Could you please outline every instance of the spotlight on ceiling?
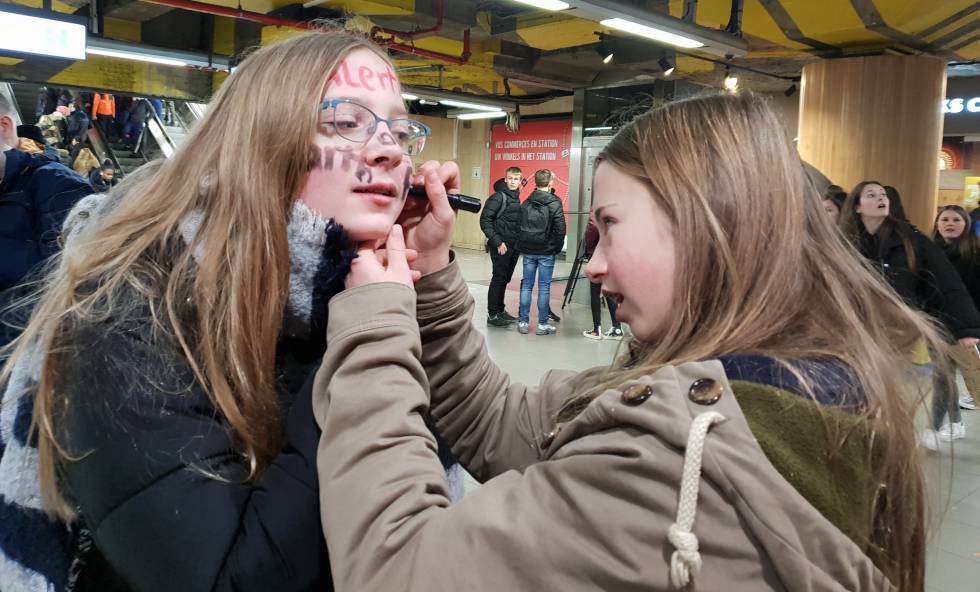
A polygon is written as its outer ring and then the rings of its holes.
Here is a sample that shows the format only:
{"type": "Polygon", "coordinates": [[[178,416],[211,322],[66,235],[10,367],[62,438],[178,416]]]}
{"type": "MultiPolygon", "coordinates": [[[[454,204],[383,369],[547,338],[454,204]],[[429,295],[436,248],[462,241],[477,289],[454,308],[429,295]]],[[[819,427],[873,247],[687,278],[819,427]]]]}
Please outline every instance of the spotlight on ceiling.
{"type": "Polygon", "coordinates": [[[786,97],[792,97],[797,91],[797,86],[794,82],[784,93],[786,97]]]}
{"type": "Polygon", "coordinates": [[[602,60],[604,64],[608,64],[613,60],[614,54],[612,53],[607,54],[602,60]]]}
{"type": "Polygon", "coordinates": [[[736,92],[738,85],[738,78],[730,73],[730,68],[726,66],[724,84],[725,88],[730,92],[736,92]]]}
{"type": "Polygon", "coordinates": [[[675,66],[665,57],[658,59],[658,65],[662,68],[664,77],[669,77],[675,70],[675,66]]]}

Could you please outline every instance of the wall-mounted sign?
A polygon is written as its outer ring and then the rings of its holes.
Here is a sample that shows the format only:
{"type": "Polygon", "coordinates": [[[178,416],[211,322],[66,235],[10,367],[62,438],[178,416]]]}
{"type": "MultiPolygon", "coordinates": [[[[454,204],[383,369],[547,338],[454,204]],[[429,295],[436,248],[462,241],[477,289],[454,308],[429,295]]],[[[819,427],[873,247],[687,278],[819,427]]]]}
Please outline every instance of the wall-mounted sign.
{"type": "MultiPolygon", "coordinates": [[[[539,169],[550,169],[555,176],[554,183],[556,194],[562,201],[564,210],[568,211],[568,180],[572,125],[572,120],[540,121],[522,122],[518,132],[511,132],[503,124],[493,126],[491,137],[491,160],[488,181],[488,191],[492,193],[493,183],[504,177],[507,168],[514,166],[522,169],[525,188],[529,183],[533,191],[534,173],[539,169]]],[[[531,190],[523,189],[520,196],[522,201],[530,194],[531,190]]]]}
{"type": "Polygon", "coordinates": [[[0,9],[0,52],[28,53],[63,58],[82,60],[86,59],[86,27],[82,24],[28,15],[0,9]]]}
{"type": "Polygon", "coordinates": [[[943,110],[944,114],[957,114],[965,112],[974,113],[980,113],[980,97],[974,97],[970,98],[954,98],[943,100],[943,110]]]}

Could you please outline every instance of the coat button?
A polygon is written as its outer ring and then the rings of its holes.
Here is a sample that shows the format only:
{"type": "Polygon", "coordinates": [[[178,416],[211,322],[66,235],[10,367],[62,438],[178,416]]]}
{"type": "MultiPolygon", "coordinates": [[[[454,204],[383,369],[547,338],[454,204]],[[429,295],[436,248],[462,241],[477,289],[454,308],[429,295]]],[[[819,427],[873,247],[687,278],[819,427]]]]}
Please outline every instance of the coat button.
{"type": "Polygon", "coordinates": [[[543,451],[550,447],[554,440],[561,430],[561,427],[557,427],[547,434],[546,434],[540,443],[540,447],[543,451]]]}
{"type": "Polygon", "coordinates": [[[723,389],[722,385],[713,379],[707,378],[703,378],[694,382],[690,388],[688,396],[692,402],[702,405],[713,405],[720,399],[723,389]]]}
{"type": "Polygon", "coordinates": [[[648,385],[638,384],[627,388],[622,394],[621,398],[624,403],[635,406],[641,404],[647,400],[653,393],[652,387],[648,385]]]}

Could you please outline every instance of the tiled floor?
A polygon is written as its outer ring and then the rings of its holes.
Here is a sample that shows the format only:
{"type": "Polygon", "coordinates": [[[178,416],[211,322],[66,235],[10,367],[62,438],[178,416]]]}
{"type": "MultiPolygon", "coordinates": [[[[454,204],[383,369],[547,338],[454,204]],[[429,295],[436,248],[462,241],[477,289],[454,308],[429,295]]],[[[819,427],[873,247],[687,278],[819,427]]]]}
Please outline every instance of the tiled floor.
{"type": "MultiPolygon", "coordinates": [[[[928,592],[980,592],[980,410],[963,412],[968,431],[967,439],[957,441],[954,450],[928,456],[926,460],[927,477],[930,484],[933,531],[928,550],[927,587],[928,592]]],[[[552,288],[552,309],[562,317],[557,334],[546,336],[522,335],[514,329],[486,328],[486,298],[491,269],[489,255],[475,251],[457,251],[457,258],[477,304],[474,323],[486,335],[490,354],[516,381],[536,383],[547,369],[556,368],[582,370],[592,366],[610,364],[619,349],[620,341],[594,341],[583,338],[582,332],[591,328],[591,314],[588,305],[572,302],[562,311],[561,306],[565,282],[556,282],[552,288]]],[[[521,271],[519,264],[505,298],[508,311],[516,317],[521,271]]],[[[555,278],[567,277],[572,264],[558,261],[555,278]]],[[[588,295],[588,282],[581,279],[576,287],[576,294],[588,295]]],[[[536,305],[532,302],[531,323],[536,321],[536,305]]],[[[603,325],[609,327],[608,312],[603,310],[603,325]]]]}

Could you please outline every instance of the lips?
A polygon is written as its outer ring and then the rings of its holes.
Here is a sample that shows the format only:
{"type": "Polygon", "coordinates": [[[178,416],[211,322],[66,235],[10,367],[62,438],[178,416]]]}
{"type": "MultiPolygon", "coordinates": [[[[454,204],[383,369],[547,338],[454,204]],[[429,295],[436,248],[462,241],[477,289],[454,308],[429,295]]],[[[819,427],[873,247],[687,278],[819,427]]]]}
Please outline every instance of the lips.
{"type": "Polygon", "coordinates": [[[398,197],[398,190],[396,186],[390,183],[372,183],[374,184],[363,185],[354,187],[353,191],[356,193],[389,197],[394,198],[398,197]]]}
{"type": "Polygon", "coordinates": [[[602,290],[603,296],[613,301],[618,305],[621,305],[623,301],[623,296],[615,292],[610,291],[606,290],[602,290]]]}

